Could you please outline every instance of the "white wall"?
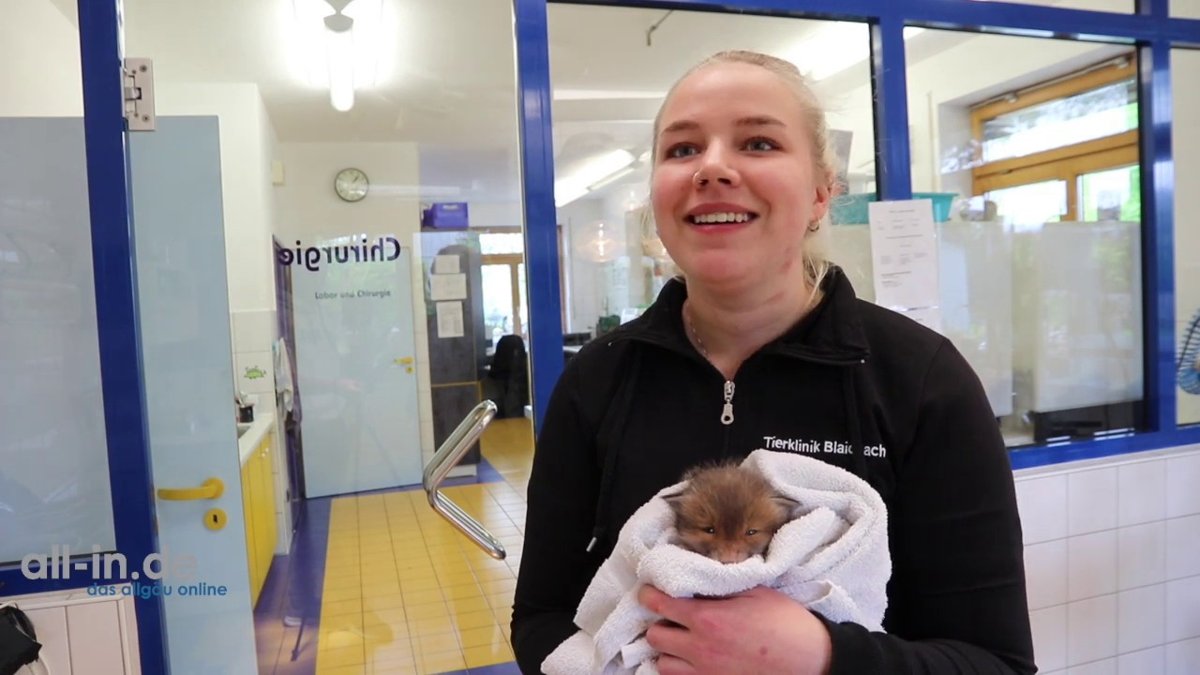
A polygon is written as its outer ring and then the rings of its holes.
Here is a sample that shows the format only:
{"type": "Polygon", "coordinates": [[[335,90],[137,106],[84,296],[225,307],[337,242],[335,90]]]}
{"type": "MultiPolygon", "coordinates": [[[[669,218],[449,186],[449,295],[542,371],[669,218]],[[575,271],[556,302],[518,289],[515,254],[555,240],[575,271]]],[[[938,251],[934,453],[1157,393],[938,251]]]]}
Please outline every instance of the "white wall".
{"type": "Polygon", "coordinates": [[[3,10],[3,20],[0,24],[0,52],[4,57],[4,67],[0,70],[0,116],[79,116],[83,115],[81,70],[79,60],[79,36],[75,25],[47,0],[23,0],[18,2],[5,2],[3,10]]]}
{"type": "MultiPolygon", "coordinates": [[[[522,204],[518,201],[470,201],[468,205],[468,211],[469,227],[474,228],[494,227],[503,228],[523,227],[524,222],[522,204]]],[[[453,201],[453,199],[447,199],[446,201],[453,201]]],[[[515,198],[519,198],[518,194],[515,198]]]]}
{"type": "Polygon", "coordinates": [[[1200,671],[1200,492],[1194,488],[1200,480],[1200,445],[1016,472],[1016,486],[1024,536],[1027,590],[1037,663],[1042,673],[1110,673],[1192,675],[1200,671]]]}

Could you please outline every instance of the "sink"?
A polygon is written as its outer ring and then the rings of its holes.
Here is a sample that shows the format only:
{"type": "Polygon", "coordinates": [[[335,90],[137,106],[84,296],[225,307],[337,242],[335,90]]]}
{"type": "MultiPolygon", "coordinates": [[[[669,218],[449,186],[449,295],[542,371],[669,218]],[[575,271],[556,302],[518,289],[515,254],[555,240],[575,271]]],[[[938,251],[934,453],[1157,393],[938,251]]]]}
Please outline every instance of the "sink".
{"type": "Polygon", "coordinates": [[[252,427],[253,423],[237,423],[237,436],[239,439],[252,427]]]}

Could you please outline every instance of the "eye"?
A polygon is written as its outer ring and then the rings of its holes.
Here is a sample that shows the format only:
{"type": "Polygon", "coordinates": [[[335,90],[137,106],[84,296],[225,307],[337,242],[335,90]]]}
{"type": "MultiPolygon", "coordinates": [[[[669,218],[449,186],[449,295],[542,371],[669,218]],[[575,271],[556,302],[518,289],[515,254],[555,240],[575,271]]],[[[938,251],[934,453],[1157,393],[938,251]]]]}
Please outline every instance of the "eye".
{"type": "Polygon", "coordinates": [[[668,159],[677,159],[692,156],[698,152],[697,148],[691,144],[681,143],[667,149],[663,156],[668,159]]]}
{"type": "Polygon", "coordinates": [[[770,139],[758,137],[748,140],[744,146],[747,150],[757,152],[765,152],[778,149],[779,145],[770,139]]]}
{"type": "Polygon", "coordinates": [[[760,530],[754,529],[749,529],[745,532],[747,536],[751,536],[756,535],[759,531],[760,530]]]}
{"type": "Polygon", "coordinates": [[[710,526],[711,527],[705,527],[703,531],[708,534],[715,534],[715,528],[710,526]]]}

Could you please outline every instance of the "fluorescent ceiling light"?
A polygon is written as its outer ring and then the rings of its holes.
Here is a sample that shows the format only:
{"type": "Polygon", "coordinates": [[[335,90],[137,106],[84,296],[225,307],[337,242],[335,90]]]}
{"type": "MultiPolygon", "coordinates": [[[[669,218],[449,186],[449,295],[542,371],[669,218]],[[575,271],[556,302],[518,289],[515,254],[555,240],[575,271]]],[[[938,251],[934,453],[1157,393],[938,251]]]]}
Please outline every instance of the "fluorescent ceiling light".
{"type": "Polygon", "coordinates": [[[298,79],[315,88],[330,88],[331,103],[339,110],[348,110],[353,104],[353,91],[374,86],[378,81],[382,48],[382,0],[291,0],[292,22],[289,38],[292,54],[291,63],[298,79]],[[336,25],[332,28],[327,25],[329,19],[336,19],[336,25]],[[349,28],[340,31],[341,24],[349,24],[349,28]],[[333,6],[344,7],[340,13],[333,6]]]}
{"type": "Polygon", "coordinates": [[[570,175],[555,182],[555,194],[556,206],[560,207],[583,196],[595,187],[600,187],[623,175],[635,160],[634,155],[627,150],[618,149],[597,156],[587,161],[570,175]]]}
{"type": "MultiPolygon", "coordinates": [[[[870,55],[869,27],[866,23],[850,22],[824,22],[821,26],[808,33],[794,46],[779,55],[794,64],[812,80],[819,81],[868,59],[870,55]]],[[[906,27],[902,33],[905,40],[925,31],[923,27],[906,27]]]]}
{"type": "Polygon", "coordinates": [[[328,30],[326,35],[329,70],[329,88],[331,104],[338,111],[347,112],[353,107],[355,91],[354,46],[352,31],[355,21],[345,15],[337,14],[323,19],[328,30]]]}

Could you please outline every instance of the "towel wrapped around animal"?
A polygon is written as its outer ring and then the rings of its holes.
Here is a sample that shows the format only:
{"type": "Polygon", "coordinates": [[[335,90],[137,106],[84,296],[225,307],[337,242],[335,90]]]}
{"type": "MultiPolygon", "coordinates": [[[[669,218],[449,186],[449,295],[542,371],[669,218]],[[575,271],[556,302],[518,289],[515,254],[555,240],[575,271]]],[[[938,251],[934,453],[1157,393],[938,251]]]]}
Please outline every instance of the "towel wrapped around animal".
{"type": "Polygon", "coordinates": [[[799,515],[776,532],[764,558],[759,555],[735,564],[724,564],[673,544],[675,514],[663,497],[678,492],[684,482],[664,489],[635,512],[620,531],[613,553],[598,569],[579,606],[574,619],[580,630],[547,657],[541,667],[549,675],[621,674],[656,675],[655,652],[644,639],[645,630],[660,618],[637,603],[637,590],[647,583],[674,597],[725,596],[764,586],[778,590],[834,622],[854,622],[879,632],[887,604],[886,585],[891,574],[886,508],[877,492],[866,482],[847,471],[808,456],[760,449],[751,453],[743,463],[757,469],[779,493],[800,503],[799,515]]]}

